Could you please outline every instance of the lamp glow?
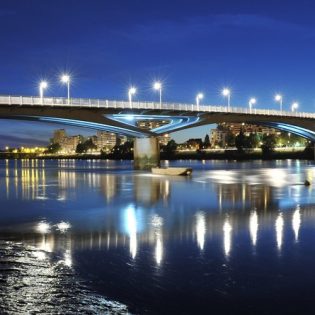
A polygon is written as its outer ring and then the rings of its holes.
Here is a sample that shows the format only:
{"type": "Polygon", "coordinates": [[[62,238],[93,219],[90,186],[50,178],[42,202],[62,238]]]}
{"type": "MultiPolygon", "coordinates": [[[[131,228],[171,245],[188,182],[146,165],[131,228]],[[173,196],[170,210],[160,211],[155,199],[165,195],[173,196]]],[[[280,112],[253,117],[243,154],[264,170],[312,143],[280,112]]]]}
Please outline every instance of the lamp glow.
{"type": "Polygon", "coordinates": [[[130,107],[132,107],[132,96],[137,93],[135,92],[137,91],[135,87],[130,87],[128,93],[128,95],[130,107]]]}
{"type": "Polygon", "coordinates": [[[159,96],[160,106],[160,110],[162,107],[162,83],[160,81],[156,81],[155,83],[154,81],[153,88],[154,90],[159,91],[159,96]]]}
{"type": "Polygon", "coordinates": [[[39,85],[39,93],[41,100],[42,104],[43,102],[44,90],[48,87],[48,83],[45,81],[41,81],[39,85]]]}
{"type": "Polygon", "coordinates": [[[204,97],[203,93],[198,93],[196,97],[196,101],[197,109],[198,111],[199,109],[200,100],[204,98],[204,97]]]}
{"type": "Polygon", "coordinates": [[[291,107],[292,112],[297,111],[297,110],[299,106],[300,105],[296,102],[294,102],[291,107]]]}
{"type": "Polygon", "coordinates": [[[70,104],[70,76],[67,74],[63,74],[61,77],[61,82],[65,84],[67,84],[67,96],[68,104],[70,104]]]}
{"type": "Polygon", "coordinates": [[[154,89],[157,90],[161,90],[162,86],[161,82],[157,81],[159,82],[155,82],[153,86],[154,89]]]}
{"type": "Polygon", "coordinates": [[[227,103],[229,109],[230,107],[230,103],[231,93],[230,89],[226,88],[225,87],[222,91],[222,95],[225,97],[227,97],[227,103]]]}
{"type": "Polygon", "coordinates": [[[250,111],[251,111],[254,104],[256,104],[256,102],[257,102],[255,98],[251,98],[249,101],[249,107],[250,111]]]}
{"type": "Polygon", "coordinates": [[[282,95],[278,94],[276,95],[275,96],[275,101],[278,102],[279,102],[280,107],[280,111],[282,111],[282,105],[283,99],[282,95]]]}

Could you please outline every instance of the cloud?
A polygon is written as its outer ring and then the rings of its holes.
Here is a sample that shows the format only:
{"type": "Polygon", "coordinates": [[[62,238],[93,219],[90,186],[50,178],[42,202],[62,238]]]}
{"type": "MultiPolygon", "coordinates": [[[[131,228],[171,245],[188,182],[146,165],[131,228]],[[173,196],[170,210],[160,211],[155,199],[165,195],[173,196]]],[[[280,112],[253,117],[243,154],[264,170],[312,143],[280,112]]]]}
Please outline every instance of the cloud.
{"type": "Polygon", "coordinates": [[[242,29],[250,30],[254,29],[269,32],[290,34],[295,33],[299,35],[311,36],[315,36],[315,29],[306,26],[293,23],[264,16],[245,14],[220,14],[218,15],[214,15],[184,19],[175,21],[167,20],[152,22],[145,24],[138,24],[127,33],[127,31],[119,34],[131,40],[155,42],[167,42],[185,39],[191,40],[191,38],[219,34],[226,31],[232,34],[242,29]]]}
{"type": "Polygon", "coordinates": [[[33,138],[28,138],[16,136],[8,135],[0,135],[0,147],[9,146],[36,146],[34,145],[41,146],[47,146],[48,142],[49,141],[45,141],[33,138]]]}

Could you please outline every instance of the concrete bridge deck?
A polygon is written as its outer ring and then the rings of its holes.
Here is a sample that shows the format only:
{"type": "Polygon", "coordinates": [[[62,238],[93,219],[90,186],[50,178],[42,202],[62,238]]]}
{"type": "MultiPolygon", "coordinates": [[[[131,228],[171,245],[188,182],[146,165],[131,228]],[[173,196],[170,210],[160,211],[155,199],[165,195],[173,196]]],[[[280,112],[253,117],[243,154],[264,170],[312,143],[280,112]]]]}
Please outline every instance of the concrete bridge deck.
{"type": "Polygon", "coordinates": [[[250,109],[246,107],[230,107],[218,105],[201,105],[177,103],[167,103],[163,102],[162,104],[154,102],[134,102],[98,99],[72,98],[69,101],[67,98],[57,97],[46,97],[42,98],[34,96],[0,96],[0,105],[25,106],[48,106],[57,107],[92,108],[112,109],[137,110],[148,110],[185,112],[200,113],[228,113],[254,115],[271,116],[289,117],[308,118],[315,119],[315,113],[307,112],[300,112],[284,111],[269,109],[255,109],[257,108],[250,109]]]}

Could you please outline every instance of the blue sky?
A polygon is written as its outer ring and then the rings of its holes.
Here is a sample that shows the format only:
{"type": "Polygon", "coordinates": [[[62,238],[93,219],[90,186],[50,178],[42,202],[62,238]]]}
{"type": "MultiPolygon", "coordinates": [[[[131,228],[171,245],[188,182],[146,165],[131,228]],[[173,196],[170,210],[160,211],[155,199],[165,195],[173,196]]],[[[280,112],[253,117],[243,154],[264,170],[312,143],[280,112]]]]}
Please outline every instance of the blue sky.
{"type": "MultiPolygon", "coordinates": [[[[256,96],[258,108],[277,108],[272,98],[277,91],[284,94],[284,107],[289,108],[292,101],[298,101],[302,111],[315,111],[315,21],[313,15],[315,4],[311,0],[291,1],[257,1],[253,0],[223,1],[187,1],[109,0],[44,0],[2,0],[0,6],[0,38],[2,43],[0,53],[0,95],[36,95],[38,82],[45,78],[50,84],[46,95],[65,96],[65,88],[58,83],[60,72],[69,71],[73,78],[71,93],[73,97],[84,97],[114,99],[126,99],[127,89],[130,83],[138,87],[137,100],[157,100],[157,96],[151,89],[152,82],[156,79],[162,80],[164,85],[163,100],[173,102],[194,102],[196,92],[204,91],[206,104],[225,104],[219,92],[225,85],[232,89],[232,105],[247,106],[249,97],[256,96]]],[[[54,129],[62,126],[35,123],[1,120],[0,147],[6,145],[44,144],[54,129]]],[[[179,143],[190,137],[203,137],[210,129],[205,127],[172,134],[179,143]]],[[[68,128],[69,133],[91,134],[91,131],[68,128]]]]}

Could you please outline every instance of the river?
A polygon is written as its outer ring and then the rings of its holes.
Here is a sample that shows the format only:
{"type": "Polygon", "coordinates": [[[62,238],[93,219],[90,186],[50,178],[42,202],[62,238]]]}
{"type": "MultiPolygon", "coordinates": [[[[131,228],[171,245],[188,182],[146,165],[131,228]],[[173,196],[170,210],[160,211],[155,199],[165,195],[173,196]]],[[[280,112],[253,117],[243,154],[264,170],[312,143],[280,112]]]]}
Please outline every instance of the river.
{"type": "Polygon", "coordinates": [[[147,172],[134,171],[130,161],[28,160],[0,160],[0,312],[4,314],[184,314],[313,314],[315,250],[315,187],[302,185],[305,180],[314,181],[315,167],[313,162],[296,160],[239,162],[219,161],[181,161],[163,162],[170,166],[188,166],[193,168],[192,177],[170,177],[153,175],[147,172]]]}

